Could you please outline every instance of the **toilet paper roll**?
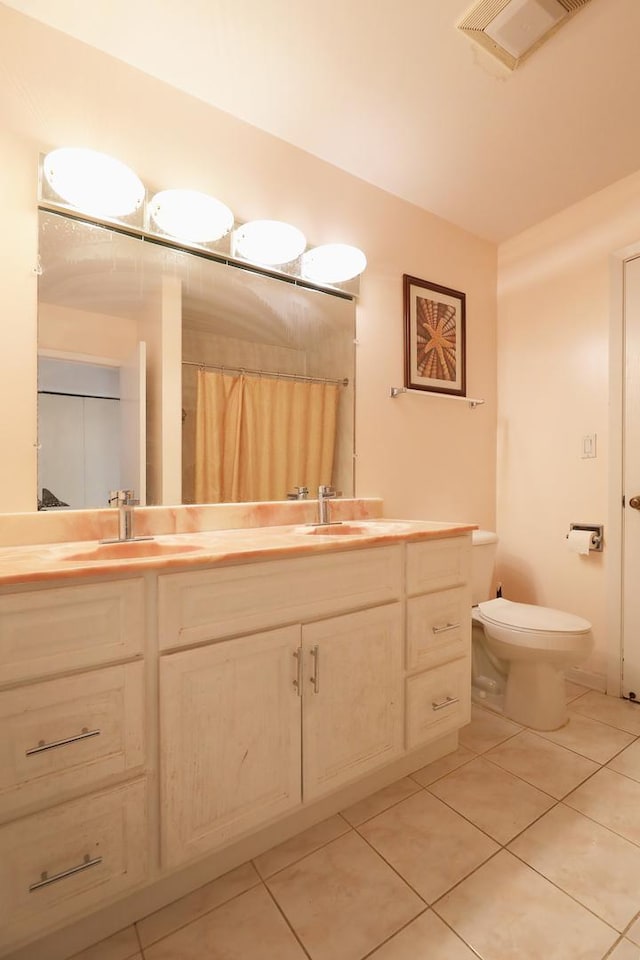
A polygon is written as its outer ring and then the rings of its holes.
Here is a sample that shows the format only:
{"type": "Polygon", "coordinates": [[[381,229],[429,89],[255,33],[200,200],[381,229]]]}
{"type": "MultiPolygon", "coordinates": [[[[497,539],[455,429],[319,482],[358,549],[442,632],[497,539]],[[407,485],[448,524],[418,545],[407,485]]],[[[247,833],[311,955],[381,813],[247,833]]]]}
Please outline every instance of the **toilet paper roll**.
{"type": "Polygon", "coordinates": [[[571,530],[568,535],[567,541],[569,550],[574,553],[582,555],[588,555],[593,534],[591,531],[579,530],[571,530]]]}

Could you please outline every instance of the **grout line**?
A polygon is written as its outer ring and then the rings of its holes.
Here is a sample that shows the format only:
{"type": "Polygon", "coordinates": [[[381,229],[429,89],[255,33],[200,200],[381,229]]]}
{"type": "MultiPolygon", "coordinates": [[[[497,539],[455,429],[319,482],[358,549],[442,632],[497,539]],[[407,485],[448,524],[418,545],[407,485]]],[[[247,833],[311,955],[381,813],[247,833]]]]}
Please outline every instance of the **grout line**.
{"type": "Polygon", "coordinates": [[[408,927],[420,917],[429,912],[430,907],[425,905],[425,909],[421,911],[395,931],[379,943],[370,951],[363,956],[361,960],[367,960],[373,956],[380,948],[388,943],[408,927]]]}
{"type": "MultiPolygon", "coordinates": [[[[235,900],[254,889],[262,883],[260,876],[245,889],[219,902],[198,914],[185,922],[180,924],[164,935],[153,940],[143,946],[137,925],[155,913],[159,913],[185,898],[191,896],[210,884],[214,883],[227,874],[222,874],[220,878],[209,881],[196,889],[173,901],[134,922],[136,933],[144,959],[144,950],[170,937],[194,923],[199,921],[209,914],[235,900]]],[[[237,866],[243,866],[251,860],[237,866]]]]}
{"type": "Polygon", "coordinates": [[[137,921],[133,923],[134,931],[135,935],[138,943],[140,956],[142,957],[142,960],[145,960],[144,951],[141,940],[137,925],[137,921]]]}
{"type": "MultiPolygon", "coordinates": [[[[361,826],[369,822],[388,810],[398,805],[418,793],[423,787],[409,775],[399,779],[409,779],[416,786],[416,790],[406,796],[400,798],[395,800],[386,807],[368,816],[357,824],[353,824],[345,818],[343,818],[353,830],[357,830],[361,826]]],[[[382,788],[382,791],[377,791],[369,797],[365,797],[359,804],[388,788],[382,788]]],[[[394,783],[400,782],[396,780],[394,783]]],[[[355,803],[353,806],[359,805],[355,803]]],[[[393,786],[393,783],[388,786],[393,786]]],[[[344,808],[347,810],[350,808],[344,808]]]]}
{"type": "Polygon", "coordinates": [[[305,955],[307,957],[311,960],[311,955],[289,920],[287,916],[267,884],[263,880],[262,884],[267,892],[272,901],[296,940],[299,944],[305,955]]]}
{"type": "MultiPolygon", "coordinates": [[[[355,832],[355,828],[353,827],[345,820],[348,829],[342,833],[325,841],[315,848],[293,860],[277,870],[265,877],[260,874],[253,860],[251,861],[262,883],[266,883],[293,866],[300,863],[329,845],[334,842],[346,836],[351,832],[355,832]]],[[[298,834],[289,839],[294,839],[301,834],[298,834]]],[[[277,849],[277,845],[272,849],[277,849]]],[[[289,841],[283,841],[284,844],[289,841]]],[[[265,851],[266,854],[271,851],[265,851]]],[[[307,831],[300,831],[303,833],[307,831]]]]}

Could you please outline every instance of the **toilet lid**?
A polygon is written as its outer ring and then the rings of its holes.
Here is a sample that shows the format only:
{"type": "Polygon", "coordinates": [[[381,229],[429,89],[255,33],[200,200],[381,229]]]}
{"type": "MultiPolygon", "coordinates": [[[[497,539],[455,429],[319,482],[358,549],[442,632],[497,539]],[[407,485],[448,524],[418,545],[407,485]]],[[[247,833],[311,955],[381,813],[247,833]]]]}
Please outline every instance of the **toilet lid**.
{"type": "Polygon", "coordinates": [[[518,603],[501,598],[482,602],[478,606],[482,619],[488,622],[514,629],[525,630],[532,632],[559,633],[585,633],[591,630],[591,624],[585,619],[565,612],[530,604],[518,603]]]}

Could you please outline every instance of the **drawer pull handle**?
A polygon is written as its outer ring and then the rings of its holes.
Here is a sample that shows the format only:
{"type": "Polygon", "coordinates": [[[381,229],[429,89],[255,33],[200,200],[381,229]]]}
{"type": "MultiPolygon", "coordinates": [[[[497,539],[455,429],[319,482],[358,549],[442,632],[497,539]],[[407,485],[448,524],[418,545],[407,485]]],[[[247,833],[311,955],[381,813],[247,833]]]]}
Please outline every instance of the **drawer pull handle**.
{"type": "Polygon", "coordinates": [[[459,621],[455,623],[447,623],[446,625],[437,627],[438,626],[433,626],[432,629],[433,634],[438,634],[460,628],[461,625],[459,621]]]}
{"type": "Polygon", "coordinates": [[[37,754],[76,742],[100,735],[101,731],[99,729],[89,730],[85,726],[80,734],[72,737],[48,743],[42,740],[38,742],[38,746],[27,750],[25,754],[27,757],[37,754]]]}
{"type": "Polygon", "coordinates": [[[435,711],[441,710],[459,702],[459,697],[452,697],[446,696],[443,700],[437,701],[432,701],[432,710],[435,711]]]}
{"type": "Polygon", "coordinates": [[[49,876],[47,871],[42,872],[41,879],[37,882],[29,886],[29,893],[39,889],[83,871],[101,863],[103,858],[99,857],[92,858],[86,853],[82,863],[59,873],[49,876]]]}
{"type": "Polygon", "coordinates": [[[319,645],[314,645],[309,652],[314,659],[314,668],[313,675],[309,678],[313,686],[313,690],[316,695],[319,691],[319,683],[320,679],[319,674],[319,645]]]}

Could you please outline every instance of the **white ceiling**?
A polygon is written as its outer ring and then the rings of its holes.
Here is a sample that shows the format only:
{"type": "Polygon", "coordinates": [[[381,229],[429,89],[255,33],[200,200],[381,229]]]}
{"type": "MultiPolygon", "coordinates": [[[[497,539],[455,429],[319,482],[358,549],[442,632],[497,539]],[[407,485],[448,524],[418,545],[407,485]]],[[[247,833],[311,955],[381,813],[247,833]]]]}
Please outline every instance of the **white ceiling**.
{"type": "Polygon", "coordinates": [[[137,0],[9,0],[5,3],[281,138],[349,172],[477,234],[500,242],[640,167],[640,0],[593,0],[512,74],[454,28],[470,5],[466,0],[302,0],[137,0]]]}

